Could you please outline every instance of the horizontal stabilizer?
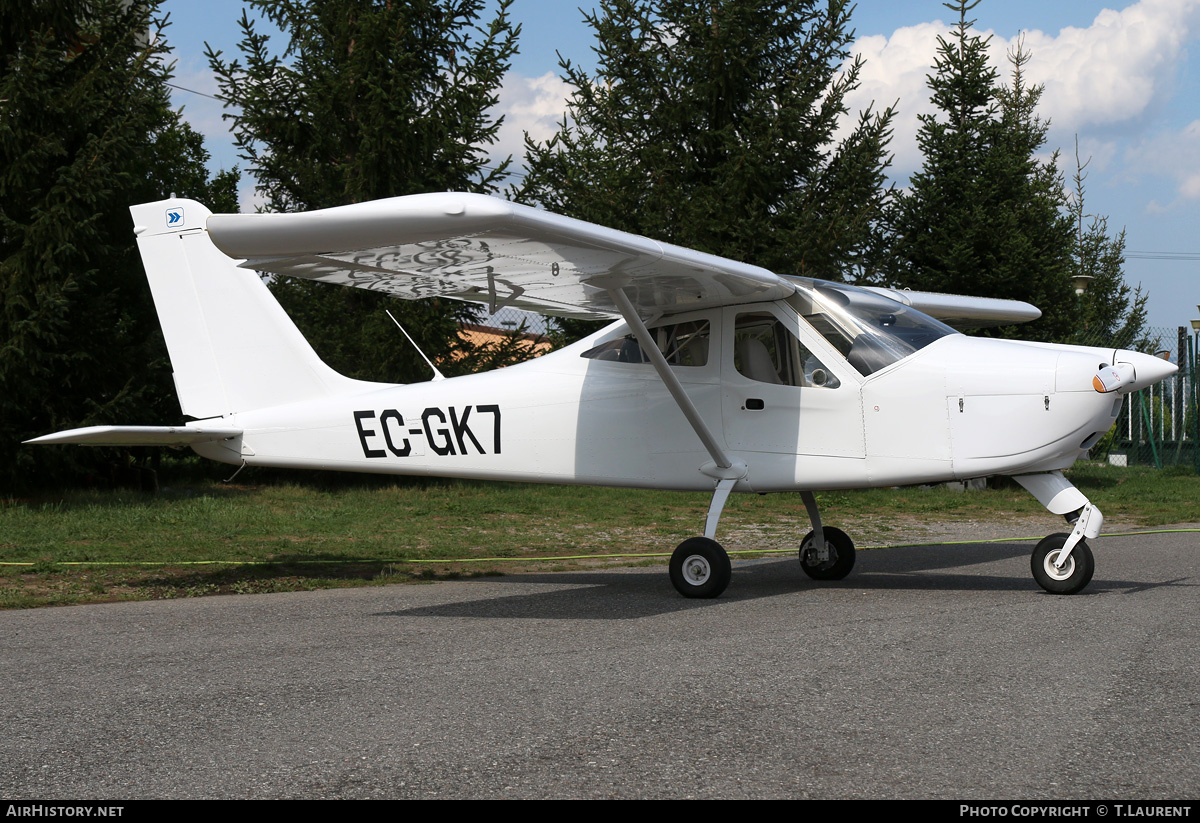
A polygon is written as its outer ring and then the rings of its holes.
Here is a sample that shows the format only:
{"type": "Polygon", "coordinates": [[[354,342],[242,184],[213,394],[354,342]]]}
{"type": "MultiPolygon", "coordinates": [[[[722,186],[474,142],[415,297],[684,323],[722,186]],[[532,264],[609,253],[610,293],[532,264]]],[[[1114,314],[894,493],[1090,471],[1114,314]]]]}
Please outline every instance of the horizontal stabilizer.
{"type": "Polygon", "coordinates": [[[59,432],[26,441],[30,444],[79,444],[95,446],[185,446],[228,439],[243,434],[240,429],[187,426],[93,426],[59,432]]]}
{"type": "Polygon", "coordinates": [[[1039,319],[1043,313],[1031,304],[1017,300],[913,291],[878,287],[865,287],[871,291],[906,305],[958,329],[972,329],[1029,322],[1039,319]]]}

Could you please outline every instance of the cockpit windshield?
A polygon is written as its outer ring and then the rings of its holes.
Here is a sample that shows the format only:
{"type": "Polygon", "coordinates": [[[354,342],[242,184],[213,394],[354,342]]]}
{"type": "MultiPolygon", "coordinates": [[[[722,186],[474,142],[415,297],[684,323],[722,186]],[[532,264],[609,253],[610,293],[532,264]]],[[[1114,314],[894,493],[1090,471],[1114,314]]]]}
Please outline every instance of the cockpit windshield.
{"type": "Polygon", "coordinates": [[[865,376],[873,373],[911,354],[944,336],[957,333],[954,329],[935,319],[882,295],[851,286],[801,277],[788,277],[798,290],[788,300],[798,313],[844,355],[851,366],[865,376]]]}

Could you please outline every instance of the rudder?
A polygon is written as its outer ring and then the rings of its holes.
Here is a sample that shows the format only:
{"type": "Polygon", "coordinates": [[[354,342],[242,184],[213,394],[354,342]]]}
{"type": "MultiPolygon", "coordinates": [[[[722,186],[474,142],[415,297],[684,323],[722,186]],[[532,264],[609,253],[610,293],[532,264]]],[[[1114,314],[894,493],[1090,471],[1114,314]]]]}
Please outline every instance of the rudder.
{"type": "Polygon", "coordinates": [[[272,295],[256,272],[241,268],[212,244],[205,225],[212,212],[196,201],[175,198],[131,207],[135,233],[173,368],[175,384],[183,413],[199,420],[254,409],[364,390],[374,385],[353,380],[333,371],[321,360],[272,295]]]}

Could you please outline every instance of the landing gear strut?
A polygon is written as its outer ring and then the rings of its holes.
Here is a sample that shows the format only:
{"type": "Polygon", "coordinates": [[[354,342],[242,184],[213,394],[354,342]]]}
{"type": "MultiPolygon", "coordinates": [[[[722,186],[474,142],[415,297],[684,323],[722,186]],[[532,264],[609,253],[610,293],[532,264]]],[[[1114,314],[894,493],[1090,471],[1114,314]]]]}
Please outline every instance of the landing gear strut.
{"type": "MultiPolygon", "coordinates": [[[[738,479],[734,476],[718,480],[710,505],[703,536],[686,539],[673,552],[669,566],[671,582],[680,594],[689,598],[716,598],[725,590],[731,579],[731,565],[727,552],[714,538],[721,513],[730,492],[738,479]]],[[[823,527],[814,494],[810,492],[800,492],[814,529],[803,539],[799,552],[801,567],[808,576],[816,580],[841,580],[849,574],[855,563],[855,547],[849,536],[837,528],[823,527]]]]}
{"type": "Polygon", "coordinates": [[[731,565],[728,555],[721,545],[714,539],[721,514],[730,493],[736,483],[737,477],[727,477],[719,480],[715,488],[706,520],[704,536],[687,539],[676,548],[672,556],[669,567],[671,582],[679,593],[688,598],[715,598],[725,590],[731,580],[731,565]]]}
{"type": "Polygon", "coordinates": [[[810,491],[800,492],[813,528],[802,541],[799,551],[799,557],[802,569],[810,578],[817,580],[841,580],[849,574],[855,564],[855,547],[849,536],[839,529],[823,526],[814,494],[810,491]]]}

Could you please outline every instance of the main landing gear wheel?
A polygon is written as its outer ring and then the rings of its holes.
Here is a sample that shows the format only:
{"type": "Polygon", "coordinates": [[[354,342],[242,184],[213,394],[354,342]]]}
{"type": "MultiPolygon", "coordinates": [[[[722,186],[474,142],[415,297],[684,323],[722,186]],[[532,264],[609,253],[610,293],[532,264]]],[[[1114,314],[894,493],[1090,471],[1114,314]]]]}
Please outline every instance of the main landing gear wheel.
{"type": "Polygon", "coordinates": [[[826,545],[829,550],[829,558],[823,561],[819,559],[814,538],[814,532],[810,531],[801,543],[799,557],[802,569],[810,578],[818,580],[841,580],[849,574],[855,563],[855,547],[849,536],[839,529],[831,527],[823,527],[826,545]]]}
{"type": "Polygon", "coordinates": [[[715,541],[704,537],[693,537],[682,542],[673,553],[669,567],[671,581],[679,593],[688,598],[715,598],[725,590],[731,579],[731,565],[728,555],[721,545],[715,541]]]}
{"type": "Polygon", "coordinates": [[[1033,576],[1040,586],[1048,592],[1056,594],[1074,594],[1086,587],[1094,573],[1094,560],[1091,550],[1083,539],[1076,544],[1063,567],[1059,569],[1054,565],[1069,536],[1065,533],[1056,533],[1045,538],[1039,542],[1031,557],[1031,568],[1033,576]]]}

